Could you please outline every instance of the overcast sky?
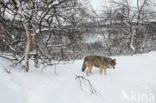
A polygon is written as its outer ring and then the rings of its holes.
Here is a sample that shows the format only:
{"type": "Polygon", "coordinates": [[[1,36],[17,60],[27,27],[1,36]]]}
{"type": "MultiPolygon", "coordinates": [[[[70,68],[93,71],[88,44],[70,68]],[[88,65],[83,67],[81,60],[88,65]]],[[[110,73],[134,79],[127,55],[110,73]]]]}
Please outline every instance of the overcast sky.
{"type": "Polygon", "coordinates": [[[103,4],[104,0],[90,0],[91,3],[93,8],[96,9],[100,9],[103,4]]]}
{"type": "MultiPolygon", "coordinates": [[[[88,0],[90,1],[93,8],[93,9],[97,10],[101,10],[103,7],[107,5],[108,6],[111,0],[88,0]]],[[[149,0],[152,2],[150,6],[152,6],[150,7],[156,11],[156,0],[149,0]]],[[[136,1],[138,0],[129,0],[129,3],[134,6],[136,5],[136,1]]],[[[119,1],[121,0],[116,0],[119,1]]],[[[139,0],[142,1],[144,0],[139,0]]]]}

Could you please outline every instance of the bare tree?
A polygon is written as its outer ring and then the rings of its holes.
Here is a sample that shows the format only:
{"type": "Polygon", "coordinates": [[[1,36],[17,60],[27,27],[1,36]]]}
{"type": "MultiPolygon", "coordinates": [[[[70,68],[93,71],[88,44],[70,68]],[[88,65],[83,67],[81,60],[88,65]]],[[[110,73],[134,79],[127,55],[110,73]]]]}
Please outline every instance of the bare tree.
{"type": "MultiPolygon", "coordinates": [[[[147,8],[150,1],[148,0],[142,0],[144,1],[138,0],[136,2],[136,6],[132,5],[131,5],[129,0],[122,0],[120,1],[112,1],[111,6],[107,8],[103,15],[105,15],[102,20],[105,21],[104,25],[107,25],[108,28],[106,29],[108,32],[108,34],[105,30],[105,36],[107,33],[108,41],[110,41],[110,46],[108,47],[112,47],[117,44],[123,45],[119,43],[121,43],[125,42],[133,53],[136,53],[140,51],[140,47],[141,43],[139,39],[139,37],[140,39],[142,34],[141,31],[147,23],[148,14],[149,12],[147,8]],[[129,40],[129,41],[126,40],[128,36],[129,40]],[[122,41],[123,40],[125,41],[122,41]]],[[[124,47],[116,48],[120,50],[117,51],[123,52],[123,49],[126,47],[122,46],[124,47]]],[[[114,50],[109,50],[112,51],[114,50]]]]}
{"type": "Polygon", "coordinates": [[[86,16],[84,16],[85,12],[82,7],[80,2],[76,0],[61,0],[57,1],[53,0],[38,0],[40,1],[33,0],[29,1],[13,0],[1,0],[0,3],[0,10],[1,14],[0,18],[1,24],[0,28],[2,28],[1,32],[2,32],[0,36],[4,42],[5,47],[3,51],[7,53],[12,53],[14,57],[18,59],[16,63],[17,64],[22,62],[25,58],[25,71],[28,71],[29,67],[29,59],[33,57],[35,67],[38,67],[38,60],[40,59],[41,63],[48,65],[54,64],[50,61],[53,59],[58,60],[63,60],[69,58],[73,58],[77,57],[79,50],[81,50],[81,45],[80,47],[82,31],[80,28],[83,22],[85,22],[86,16]],[[67,55],[71,55],[72,53],[73,57],[67,55]],[[54,57],[56,56],[57,58],[54,57]]]}
{"type": "Polygon", "coordinates": [[[137,0],[137,7],[135,8],[131,7],[128,1],[129,0],[123,0],[123,1],[121,4],[123,8],[124,6],[127,12],[127,14],[123,16],[127,17],[126,18],[124,21],[124,23],[129,27],[130,39],[130,43],[129,43],[131,50],[132,48],[133,53],[134,53],[138,52],[136,51],[137,45],[137,41],[136,43],[137,39],[137,35],[139,35],[139,30],[142,24],[143,24],[145,23],[141,20],[145,19],[147,19],[143,17],[143,13],[145,13],[142,11],[146,10],[146,7],[148,3],[149,2],[146,2],[150,0],[145,0],[142,2],[139,1],[141,0],[137,0]]]}

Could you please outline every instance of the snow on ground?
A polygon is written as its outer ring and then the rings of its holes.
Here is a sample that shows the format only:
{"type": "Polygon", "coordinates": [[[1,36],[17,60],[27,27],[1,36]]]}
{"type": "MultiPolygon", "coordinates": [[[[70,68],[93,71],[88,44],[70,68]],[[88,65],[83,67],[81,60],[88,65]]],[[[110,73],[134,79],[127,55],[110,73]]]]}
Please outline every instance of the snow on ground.
{"type": "Polygon", "coordinates": [[[54,66],[45,68],[44,70],[40,69],[35,69],[31,65],[30,72],[26,73],[17,68],[7,66],[10,64],[7,60],[0,58],[0,103],[155,103],[156,101],[156,69],[155,65],[156,61],[156,52],[151,52],[147,54],[129,56],[125,56],[111,57],[117,59],[116,69],[109,69],[107,72],[107,76],[101,75],[99,73],[99,68],[93,68],[93,74],[88,77],[83,73],[81,71],[83,60],[77,60],[71,64],[64,64],[66,65],[61,64],[55,67],[54,66]],[[88,85],[82,84],[83,92],[80,86],[80,82],[74,79],[76,75],[81,75],[88,79],[92,84],[94,88],[97,92],[102,95],[91,94],[88,85]],[[6,73],[4,69],[9,69],[7,68],[11,68],[11,73],[6,73]]]}

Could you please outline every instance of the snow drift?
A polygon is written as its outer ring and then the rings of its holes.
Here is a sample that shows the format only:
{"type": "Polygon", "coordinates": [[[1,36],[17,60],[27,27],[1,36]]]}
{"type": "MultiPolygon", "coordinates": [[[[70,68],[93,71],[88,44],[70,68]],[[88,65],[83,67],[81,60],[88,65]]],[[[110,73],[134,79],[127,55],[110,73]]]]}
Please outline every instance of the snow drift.
{"type": "Polygon", "coordinates": [[[111,57],[117,59],[117,64],[115,69],[108,69],[107,76],[101,75],[99,73],[99,68],[93,68],[93,74],[88,77],[86,77],[85,73],[81,72],[81,68],[82,66],[83,60],[77,60],[73,63],[69,64],[60,64],[56,66],[47,67],[43,69],[43,68],[36,69],[33,67],[33,63],[31,63],[30,72],[26,73],[18,67],[10,67],[10,61],[0,58],[0,103],[155,103],[156,90],[155,85],[156,87],[156,70],[155,65],[156,61],[155,56],[156,58],[156,52],[150,52],[150,53],[138,55],[130,56],[123,56],[111,57]],[[84,76],[85,78],[89,80],[93,87],[100,95],[91,93],[88,85],[84,84],[80,85],[80,81],[75,80],[76,75],[84,76]],[[7,73],[4,69],[11,69],[11,73],[7,73]]]}

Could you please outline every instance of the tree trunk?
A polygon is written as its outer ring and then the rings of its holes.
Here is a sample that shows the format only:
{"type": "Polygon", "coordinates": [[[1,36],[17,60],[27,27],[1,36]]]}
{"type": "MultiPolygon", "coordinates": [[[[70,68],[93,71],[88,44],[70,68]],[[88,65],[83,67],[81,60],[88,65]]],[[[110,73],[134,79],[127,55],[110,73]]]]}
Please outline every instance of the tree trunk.
{"type": "Polygon", "coordinates": [[[29,58],[30,44],[30,34],[29,30],[27,26],[27,24],[23,23],[22,23],[26,32],[27,44],[26,43],[25,56],[25,63],[24,68],[27,73],[29,69],[29,58]]]}
{"type": "Polygon", "coordinates": [[[37,55],[38,51],[36,40],[36,32],[34,27],[33,29],[33,33],[34,33],[33,37],[32,41],[33,39],[34,52],[35,52],[34,59],[34,65],[37,69],[38,67],[38,53],[37,55]]]}

